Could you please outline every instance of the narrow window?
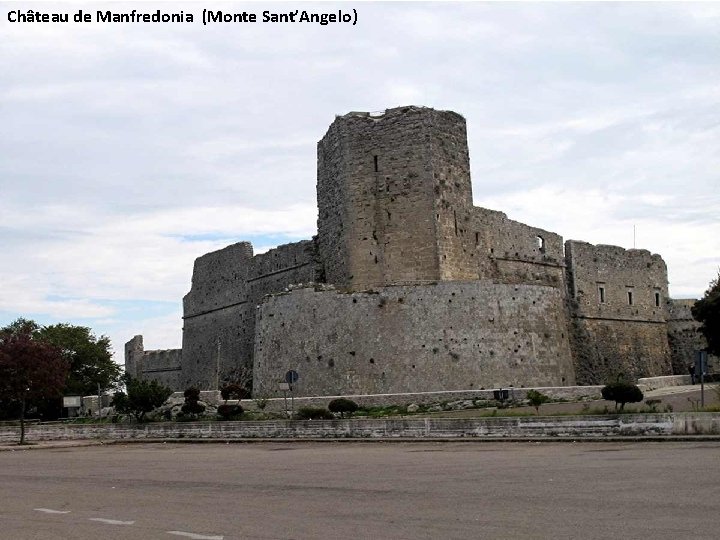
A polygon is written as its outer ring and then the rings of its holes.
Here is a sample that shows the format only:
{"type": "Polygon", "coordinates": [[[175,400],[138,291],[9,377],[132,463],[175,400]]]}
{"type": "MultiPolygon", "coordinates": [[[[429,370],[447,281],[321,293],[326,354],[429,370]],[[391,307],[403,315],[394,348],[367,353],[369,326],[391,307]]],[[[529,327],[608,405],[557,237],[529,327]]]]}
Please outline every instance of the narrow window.
{"type": "Polygon", "coordinates": [[[374,157],[374,171],[377,172],[379,171],[378,162],[378,157],[376,154],[374,157]]]}
{"type": "Polygon", "coordinates": [[[605,287],[602,287],[602,286],[598,288],[599,294],[599,299],[600,303],[605,303],[605,287]]]}
{"type": "Polygon", "coordinates": [[[475,232],[475,242],[476,246],[479,245],[479,233],[477,232],[475,232]]]}
{"type": "Polygon", "coordinates": [[[540,252],[543,253],[545,252],[545,239],[541,236],[538,235],[536,238],[537,245],[540,252]]]}
{"type": "Polygon", "coordinates": [[[633,305],[633,292],[631,291],[627,291],[628,301],[628,305],[633,305]]]}
{"type": "Polygon", "coordinates": [[[659,292],[655,292],[655,305],[656,307],[660,307],[660,294],[659,292]]]}

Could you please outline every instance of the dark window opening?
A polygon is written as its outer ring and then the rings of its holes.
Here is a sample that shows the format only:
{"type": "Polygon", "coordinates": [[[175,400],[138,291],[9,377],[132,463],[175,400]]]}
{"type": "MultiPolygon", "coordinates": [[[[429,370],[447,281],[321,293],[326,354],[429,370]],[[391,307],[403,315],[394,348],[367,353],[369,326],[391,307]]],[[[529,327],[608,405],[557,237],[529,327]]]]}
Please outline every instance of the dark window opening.
{"type": "Polygon", "coordinates": [[[628,305],[633,305],[633,293],[632,291],[628,291],[627,293],[628,297],[628,305]]]}
{"type": "Polygon", "coordinates": [[[655,305],[656,307],[660,307],[660,294],[659,292],[655,292],[655,305]]]}
{"type": "Polygon", "coordinates": [[[374,171],[377,172],[379,171],[378,162],[378,157],[376,154],[374,157],[374,171]]]}
{"type": "Polygon", "coordinates": [[[600,287],[598,288],[599,294],[599,299],[600,303],[605,303],[605,289],[604,287],[600,287]]]}
{"type": "Polygon", "coordinates": [[[479,245],[479,233],[477,232],[475,232],[475,242],[476,246],[479,245]]]}

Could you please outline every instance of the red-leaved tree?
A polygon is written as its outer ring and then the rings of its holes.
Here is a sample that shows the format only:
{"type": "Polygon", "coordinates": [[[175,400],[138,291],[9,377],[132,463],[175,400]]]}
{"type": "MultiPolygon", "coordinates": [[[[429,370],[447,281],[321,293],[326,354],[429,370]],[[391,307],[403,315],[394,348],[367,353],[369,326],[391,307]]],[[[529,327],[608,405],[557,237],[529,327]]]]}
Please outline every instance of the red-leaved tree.
{"type": "Polygon", "coordinates": [[[65,385],[69,368],[68,362],[64,360],[60,349],[45,342],[34,339],[32,332],[27,329],[17,329],[13,332],[0,333],[0,392],[5,400],[20,402],[21,409],[21,424],[20,445],[25,443],[25,414],[28,400],[36,398],[58,397],[65,385]]]}

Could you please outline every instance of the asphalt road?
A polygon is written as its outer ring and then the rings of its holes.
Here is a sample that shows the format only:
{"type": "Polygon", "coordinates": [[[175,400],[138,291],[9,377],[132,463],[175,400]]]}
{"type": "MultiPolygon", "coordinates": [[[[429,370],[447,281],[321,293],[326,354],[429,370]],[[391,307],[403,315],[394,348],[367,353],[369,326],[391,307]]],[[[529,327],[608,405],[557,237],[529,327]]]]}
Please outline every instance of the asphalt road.
{"type": "Polygon", "coordinates": [[[249,539],[322,538],[375,539],[604,539],[716,539],[720,537],[720,443],[472,443],[311,443],[118,445],[64,449],[0,452],[0,538],[5,539],[249,539]]]}

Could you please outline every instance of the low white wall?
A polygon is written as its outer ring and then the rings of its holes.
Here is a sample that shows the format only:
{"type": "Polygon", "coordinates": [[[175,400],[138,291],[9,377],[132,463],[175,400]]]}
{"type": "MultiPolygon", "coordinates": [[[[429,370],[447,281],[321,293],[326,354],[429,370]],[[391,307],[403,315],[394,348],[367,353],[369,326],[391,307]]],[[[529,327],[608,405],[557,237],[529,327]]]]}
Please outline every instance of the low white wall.
{"type": "MultiPolygon", "coordinates": [[[[720,435],[720,413],[671,413],[667,414],[637,414],[594,416],[467,418],[462,419],[428,418],[355,419],[320,421],[276,421],[204,422],[188,423],[166,422],[136,425],[110,424],[45,424],[28,426],[26,436],[28,441],[101,439],[108,440],[151,439],[240,439],[289,438],[293,439],[356,438],[361,439],[384,438],[440,438],[444,439],[516,437],[541,438],[573,437],[584,438],[598,438],[613,436],[720,435]]],[[[0,427],[0,442],[12,442],[19,440],[19,427],[0,427]]]]}
{"type": "Polygon", "coordinates": [[[691,383],[691,379],[690,375],[675,375],[671,376],[664,376],[638,379],[638,386],[640,386],[643,391],[648,391],[666,387],[690,385],[691,383]]]}
{"type": "MultiPolygon", "coordinates": [[[[309,397],[294,397],[294,406],[296,410],[300,407],[307,406],[326,407],[331,400],[341,397],[353,400],[359,405],[365,407],[404,405],[417,404],[417,405],[472,400],[493,400],[493,389],[486,390],[465,390],[434,392],[389,394],[354,395],[309,397]]],[[[557,400],[563,399],[572,401],[601,399],[601,386],[565,386],[561,387],[541,387],[535,389],[557,400]]],[[[272,411],[286,411],[285,397],[267,399],[265,410],[272,411]]],[[[525,400],[526,392],[532,388],[517,388],[505,387],[510,393],[510,399],[525,400]]],[[[241,405],[248,410],[257,410],[258,399],[253,400],[241,400],[241,405]]],[[[286,408],[290,408],[290,394],[288,391],[286,408]]]]}

